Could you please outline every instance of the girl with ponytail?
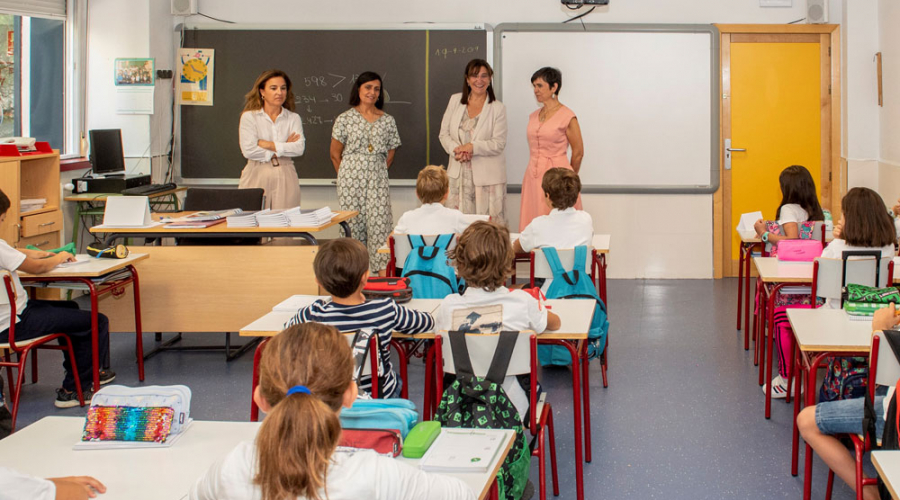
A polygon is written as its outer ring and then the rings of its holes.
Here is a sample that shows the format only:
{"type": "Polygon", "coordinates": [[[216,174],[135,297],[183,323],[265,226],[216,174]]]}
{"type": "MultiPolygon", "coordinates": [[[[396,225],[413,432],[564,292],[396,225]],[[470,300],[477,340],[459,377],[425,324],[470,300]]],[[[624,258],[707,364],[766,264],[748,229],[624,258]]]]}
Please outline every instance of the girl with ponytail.
{"type": "Polygon", "coordinates": [[[454,478],[426,473],[394,459],[378,455],[372,450],[337,449],[341,433],[339,414],[341,407],[350,407],[357,396],[357,387],[352,378],[354,364],[350,348],[345,338],[334,327],[318,323],[305,323],[292,326],[270,340],[261,358],[259,385],[253,395],[254,400],[267,415],[254,442],[243,442],[198,480],[190,494],[191,500],[280,500],[421,499],[475,499],[474,493],[462,482],[454,478]]]}

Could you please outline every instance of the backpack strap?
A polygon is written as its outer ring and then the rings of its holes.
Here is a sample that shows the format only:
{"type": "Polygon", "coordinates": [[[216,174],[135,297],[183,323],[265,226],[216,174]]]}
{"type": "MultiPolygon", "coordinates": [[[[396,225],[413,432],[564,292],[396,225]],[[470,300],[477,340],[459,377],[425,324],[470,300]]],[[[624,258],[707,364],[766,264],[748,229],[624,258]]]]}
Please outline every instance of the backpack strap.
{"type": "Polygon", "coordinates": [[[566,272],[561,263],[556,248],[552,247],[542,247],[541,249],[544,255],[547,260],[555,279],[564,276],[566,272]]]}
{"type": "Polygon", "coordinates": [[[582,274],[586,272],[584,266],[586,261],[587,255],[587,247],[583,245],[579,245],[574,248],[574,262],[572,270],[581,272],[582,274]]]}
{"type": "Polygon", "coordinates": [[[422,235],[413,235],[411,234],[406,236],[408,240],[411,248],[413,249],[421,247],[426,246],[426,244],[422,235]]]}
{"type": "Polygon", "coordinates": [[[447,250],[455,235],[453,234],[443,234],[438,236],[432,246],[438,247],[442,249],[447,250]]]}
{"type": "Polygon", "coordinates": [[[512,355],[520,332],[502,331],[499,335],[498,343],[485,380],[498,384],[502,384],[505,378],[512,355]]]}
{"type": "Polygon", "coordinates": [[[465,378],[474,378],[474,371],[472,367],[464,332],[456,331],[451,331],[447,333],[450,340],[452,354],[455,368],[458,376],[465,378]]]}

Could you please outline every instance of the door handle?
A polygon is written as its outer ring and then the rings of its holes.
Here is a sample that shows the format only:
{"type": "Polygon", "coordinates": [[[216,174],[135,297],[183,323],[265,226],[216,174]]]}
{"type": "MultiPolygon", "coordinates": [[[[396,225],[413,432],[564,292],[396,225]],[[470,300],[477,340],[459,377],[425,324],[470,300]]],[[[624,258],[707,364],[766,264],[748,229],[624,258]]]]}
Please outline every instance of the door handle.
{"type": "Polygon", "coordinates": [[[731,139],[725,139],[725,143],[724,168],[726,170],[731,170],[732,164],[732,152],[744,152],[748,151],[744,148],[731,148],[731,139]]]}

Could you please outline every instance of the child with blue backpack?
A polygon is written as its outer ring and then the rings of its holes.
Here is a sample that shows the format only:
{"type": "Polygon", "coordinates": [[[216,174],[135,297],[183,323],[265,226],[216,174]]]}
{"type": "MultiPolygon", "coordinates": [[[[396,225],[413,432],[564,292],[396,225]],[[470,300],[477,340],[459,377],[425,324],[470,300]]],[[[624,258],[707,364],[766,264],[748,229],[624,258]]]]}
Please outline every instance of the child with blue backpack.
{"type": "MultiPolygon", "coordinates": [[[[285,327],[301,323],[316,322],[332,325],[342,332],[349,332],[361,330],[371,330],[378,336],[379,354],[378,372],[381,378],[380,395],[385,398],[400,397],[402,382],[394,371],[390,354],[390,346],[393,331],[412,334],[433,331],[434,319],[430,314],[413,310],[397,304],[390,298],[367,300],[362,293],[369,276],[369,262],[366,247],[356,239],[340,238],[321,244],[313,262],[316,283],[331,295],[330,301],[320,299],[301,309],[286,323],[285,327]]],[[[362,391],[371,392],[372,379],[368,375],[360,378],[359,385],[362,391]]]]}
{"type": "MultiPolygon", "coordinates": [[[[458,274],[465,279],[468,287],[464,293],[446,296],[435,313],[435,331],[459,329],[460,324],[454,324],[454,311],[489,306],[501,306],[501,320],[495,331],[515,331],[532,330],[537,333],[561,328],[560,317],[544,308],[533,296],[521,290],[510,290],[504,286],[506,280],[513,271],[513,253],[508,230],[494,222],[479,221],[470,225],[460,236],[456,247],[449,252],[451,259],[455,260],[458,274]]],[[[504,381],[503,388],[521,416],[526,416],[529,403],[527,394],[514,376],[508,376],[504,381]]]]}
{"type": "MultiPolygon", "coordinates": [[[[549,214],[537,217],[524,229],[514,244],[512,249],[517,253],[526,253],[542,247],[552,247],[560,249],[570,249],[579,246],[591,246],[593,237],[593,223],[591,215],[586,211],[574,209],[581,190],[581,181],[574,171],[564,168],[552,168],[545,173],[542,182],[545,203],[551,210],[549,214]]],[[[552,279],[547,279],[541,288],[546,294],[552,279]]]]}
{"type": "Polygon", "coordinates": [[[461,234],[471,222],[482,216],[467,216],[460,211],[443,205],[449,194],[449,180],[446,170],[440,166],[430,165],[422,169],[417,176],[416,189],[416,194],[422,205],[415,209],[405,212],[400,218],[393,232],[396,235],[408,234],[420,235],[461,234]]]}

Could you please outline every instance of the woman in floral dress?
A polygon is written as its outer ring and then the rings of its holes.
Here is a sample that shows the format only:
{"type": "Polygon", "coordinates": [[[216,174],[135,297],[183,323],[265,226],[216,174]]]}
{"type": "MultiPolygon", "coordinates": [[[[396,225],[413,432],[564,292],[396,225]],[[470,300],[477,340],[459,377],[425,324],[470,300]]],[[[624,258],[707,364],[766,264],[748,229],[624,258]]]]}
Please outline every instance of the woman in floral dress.
{"type": "Polygon", "coordinates": [[[393,227],[388,170],[401,143],[394,118],[382,110],[384,103],[381,77],[373,72],[363,72],[355,81],[349,101],[351,108],[337,117],[334,123],[330,151],[331,160],[337,173],[337,191],[341,209],[358,211],[359,215],[349,221],[353,236],[368,247],[370,269],[373,274],[384,271],[389,255],[377,253],[378,248],[384,244],[393,227]]]}

